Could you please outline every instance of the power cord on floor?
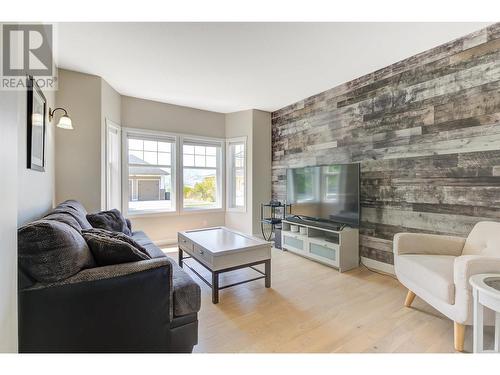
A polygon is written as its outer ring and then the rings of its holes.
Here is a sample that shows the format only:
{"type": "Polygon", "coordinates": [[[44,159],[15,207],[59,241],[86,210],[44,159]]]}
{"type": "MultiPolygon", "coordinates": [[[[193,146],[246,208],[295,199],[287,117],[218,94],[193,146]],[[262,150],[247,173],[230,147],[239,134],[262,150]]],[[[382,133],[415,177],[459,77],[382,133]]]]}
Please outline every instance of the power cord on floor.
{"type": "Polygon", "coordinates": [[[397,280],[397,278],[396,276],[389,273],[384,272],[382,271],[376,270],[364,264],[362,260],[361,259],[360,263],[363,267],[370,271],[384,276],[388,276],[392,278],[397,280]]]}

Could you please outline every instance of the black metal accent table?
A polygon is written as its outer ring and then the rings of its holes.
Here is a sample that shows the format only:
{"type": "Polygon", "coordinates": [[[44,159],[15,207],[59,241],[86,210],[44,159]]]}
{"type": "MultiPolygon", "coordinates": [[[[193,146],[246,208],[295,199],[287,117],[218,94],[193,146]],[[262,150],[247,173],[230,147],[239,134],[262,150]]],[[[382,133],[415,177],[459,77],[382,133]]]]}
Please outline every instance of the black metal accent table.
{"type": "Polygon", "coordinates": [[[277,201],[272,201],[265,204],[261,203],[260,213],[261,231],[263,238],[267,241],[271,241],[273,238],[273,234],[276,234],[276,229],[281,228],[282,219],[286,219],[285,218],[288,212],[289,215],[291,211],[291,205],[277,201]]]}

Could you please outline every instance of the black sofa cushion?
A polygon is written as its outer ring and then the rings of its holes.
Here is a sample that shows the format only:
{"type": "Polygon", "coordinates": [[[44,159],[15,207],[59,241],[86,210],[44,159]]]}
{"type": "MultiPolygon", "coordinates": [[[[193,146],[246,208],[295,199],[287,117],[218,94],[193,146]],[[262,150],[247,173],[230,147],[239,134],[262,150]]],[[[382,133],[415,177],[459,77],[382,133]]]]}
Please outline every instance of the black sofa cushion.
{"type": "Polygon", "coordinates": [[[97,213],[91,214],[87,214],[86,218],[89,221],[93,228],[98,228],[117,232],[121,232],[131,237],[132,233],[127,224],[126,220],[119,210],[114,209],[107,211],[102,211],[97,213]]]}
{"type": "Polygon", "coordinates": [[[85,240],[77,230],[65,223],[54,220],[39,220],[25,225],[18,229],[18,258],[19,266],[23,272],[32,279],[41,282],[53,282],[65,279],[77,273],[83,269],[95,266],[95,262],[91,252],[85,240]]]}
{"type": "Polygon", "coordinates": [[[89,246],[98,265],[101,266],[146,260],[151,258],[143,247],[135,242],[132,238],[120,232],[113,232],[101,229],[91,229],[81,232],[84,238],[89,246]]]}
{"type": "MultiPolygon", "coordinates": [[[[199,311],[201,306],[201,290],[198,284],[173,260],[169,258],[172,265],[173,297],[174,304],[173,313],[175,317],[183,316],[189,314],[195,313],[199,311]]],[[[133,232],[132,238],[146,249],[149,255],[153,258],[166,257],[165,253],[154,244],[144,232],[140,231],[133,232]]]]}
{"type": "Polygon", "coordinates": [[[146,234],[142,231],[135,231],[132,235],[133,240],[144,248],[145,248],[147,252],[151,258],[157,258],[164,257],[166,256],[164,252],[153,243],[146,234]]]}

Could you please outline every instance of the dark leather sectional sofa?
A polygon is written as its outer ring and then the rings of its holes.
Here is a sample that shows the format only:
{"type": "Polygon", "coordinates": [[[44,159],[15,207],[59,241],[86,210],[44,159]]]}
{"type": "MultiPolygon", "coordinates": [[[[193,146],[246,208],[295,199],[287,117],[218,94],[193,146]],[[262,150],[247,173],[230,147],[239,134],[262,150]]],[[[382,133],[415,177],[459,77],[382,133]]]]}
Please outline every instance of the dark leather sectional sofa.
{"type": "MultiPolygon", "coordinates": [[[[200,287],[174,261],[169,258],[141,231],[132,232],[132,237],[145,248],[152,259],[148,260],[98,267],[92,261],[76,273],[68,277],[49,282],[42,282],[32,279],[22,260],[35,241],[38,250],[51,253],[43,246],[51,246],[51,240],[44,232],[40,222],[54,220],[64,224],[57,226],[56,231],[67,231],[75,241],[79,241],[78,235],[90,225],[86,219],[86,211],[78,201],[65,201],[39,221],[27,224],[41,229],[35,232],[39,239],[28,238],[19,230],[19,352],[190,352],[197,343],[198,329],[197,314],[200,308],[200,287]]],[[[66,247],[63,261],[44,265],[59,268],[68,259],[72,268],[76,263],[71,263],[73,247],[66,247]]],[[[49,235],[54,237],[54,229],[49,235]]],[[[49,221],[47,225],[55,224],[49,221]]]]}

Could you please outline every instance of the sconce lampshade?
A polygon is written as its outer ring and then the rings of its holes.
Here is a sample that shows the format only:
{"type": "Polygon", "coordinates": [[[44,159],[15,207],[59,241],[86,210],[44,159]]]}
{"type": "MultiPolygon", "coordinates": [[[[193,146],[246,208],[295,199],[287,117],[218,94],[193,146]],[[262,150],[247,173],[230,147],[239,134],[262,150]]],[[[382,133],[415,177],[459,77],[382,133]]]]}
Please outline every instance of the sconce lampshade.
{"type": "Polygon", "coordinates": [[[73,130],[74,129],[73,127],[71,118],[67,115],[64,115],[60,117],[59,121],[56,126],[63,129],[73,130]]]}
{"type": "Polygon", "coordinates": [[[64,108],[59,107],[54,109],[49,108],[49,122],[50,120],[51,122],[54,117],[55,112],[59,110],[64,112],[64,113],[60,118],[56,126],[60,128],[69,130],[73,130],[74,128],[72,124],[72,121],[67,112],[64,108]]]}

